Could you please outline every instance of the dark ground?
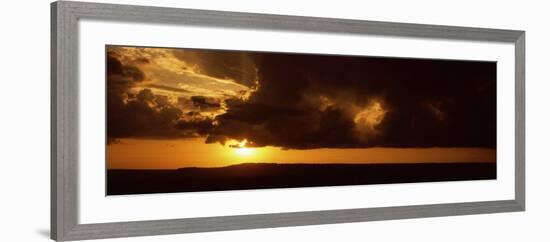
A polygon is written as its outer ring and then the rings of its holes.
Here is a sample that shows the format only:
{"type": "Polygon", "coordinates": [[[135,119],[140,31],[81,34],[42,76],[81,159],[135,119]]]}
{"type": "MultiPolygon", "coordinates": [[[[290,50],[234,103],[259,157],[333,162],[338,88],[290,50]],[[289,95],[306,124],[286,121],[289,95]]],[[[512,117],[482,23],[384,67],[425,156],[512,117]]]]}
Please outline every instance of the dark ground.
{"type": "Polygon", "coordinates": [[[420,164],[296,164],[247,163],[216,168],[183,168],[176,170],[107,170],[107,195],[160,193],[206,191],[279,188],[377,184],[423,182],[470,180],[496,179],[496,163],[442,163],[420,164]]]}

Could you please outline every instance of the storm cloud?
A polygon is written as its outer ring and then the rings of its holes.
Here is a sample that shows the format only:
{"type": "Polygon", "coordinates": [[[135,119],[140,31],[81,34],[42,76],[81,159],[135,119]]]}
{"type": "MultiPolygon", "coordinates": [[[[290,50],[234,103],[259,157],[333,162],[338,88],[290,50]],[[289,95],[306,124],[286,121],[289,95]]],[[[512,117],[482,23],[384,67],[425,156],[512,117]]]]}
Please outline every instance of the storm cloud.
{"type": "MultiPolygon", "coordinates": [[[[146,74],[137,66],[122,64],[120,60],[112,53],[107,53],[107,143],[115,142],[119,138],[143,138],[162,139],[171,138],[194,137],[204,134],[202,126],[186,126],[181,124],[185,122],[198,121],[204,122],[204,118],[200,116],[191,117],[183,112],[181,108],[176,105],[172,104],[167,96],[155,94],[149,87],[159,88],[159,86],[154,84],[145,85],[145,88],[138,90],[131,90],[135,87],[147,82],[146,74]]],[[[185,90],[160,86],[165,89],[175,92],[185,92],[185,90]]],[[[146,63],[144,58],[142,62],[146,63]]]]}
{"type": "Polygon", "coordinates": [[[258,78],[257,73],[258,69],[256,67],[257,59],[259,55],[250,54],[249,52],[235,51],[211,50],[185,49],[181,50],[175,49],[174,52],[175,57],[185,62],[192,63],[196,66],[199,72],[209,76],[224,79],[230,79],[247,86],[254,86],[258,78]]]}
{"type": "Polygon", "coordinates": [[[228,112],[217,117],[219,125],[210,132],[207,142],[223,142],[233,139],[250,141],[249,146],[274,146],[290,149],[379,147],[496,147],[496,63],[486,62],[410,59],[284,54],[260,54],[259,72],[260,87],[248,100],[228,102],[228,112]]]}
{"type": "Polygon", "coordinates": [[[169,74],[153,68],[153,76],[164,80],[149,80],[148,67],[158,62],[153,55],[139,55],[132,52],[132,58],[107,54],[107,116],[108,138],[171,138],[204,137],[207,143],[222,143],[246,140],[246,146],[273,146],[285,149],[401,147],[496,147],[496,63],[490,62],[323,55],[200,50],[173,49],[172,53],[178,63],[183,63],[180,69],[171,63],[169,74]],[[225,87],[235,88],[230,93],[223,91],[225,87]],[[181,69],[184,75],[175,75],[181,69]],[[135,60],[122,62],[124,58],[135,60]],[[190,79],[189,71],[196,79],[190,79]]]}

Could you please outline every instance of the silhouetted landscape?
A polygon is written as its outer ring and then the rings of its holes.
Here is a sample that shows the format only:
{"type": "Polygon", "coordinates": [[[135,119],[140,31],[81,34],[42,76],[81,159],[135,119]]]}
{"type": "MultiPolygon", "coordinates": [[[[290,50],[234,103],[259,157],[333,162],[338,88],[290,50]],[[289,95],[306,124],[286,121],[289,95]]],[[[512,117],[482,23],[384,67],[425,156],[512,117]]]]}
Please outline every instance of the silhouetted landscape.
{"type": "Polygon", "coordinates": [[[145,170],[111,169],[107,171],[107,195],[186,192],[232,190],[330,186],[378,184],[472,180],[496,179],[496,163],[433,163],[411,164],[288,164],[266,163],[244,163],[222,167],[210,168],[189,167],[172,170],[145,170]]]}

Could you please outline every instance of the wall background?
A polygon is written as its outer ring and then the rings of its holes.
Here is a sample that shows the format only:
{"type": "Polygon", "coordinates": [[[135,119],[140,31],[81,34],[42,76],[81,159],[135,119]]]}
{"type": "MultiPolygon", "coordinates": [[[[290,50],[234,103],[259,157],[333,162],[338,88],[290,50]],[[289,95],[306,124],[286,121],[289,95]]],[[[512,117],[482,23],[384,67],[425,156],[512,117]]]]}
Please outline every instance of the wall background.
{"type": "MultiPolygon", "coordinates": [[[[549,241],[547,220],[550,215],[549,163],[550,159],[547,148],[550,118],[548,92],[550,86],[547,72],[550,37],[550,32],[545,22],[550,21],[545,1],[480,1],[392,0],[371,2],[346,0],[332,1],[297,1],[293,0],[265,1],[241,0],[226,1],[206,0],[199,1],[183,0],[103,0],[95,2],[108,2],[206,9],[373,20],[497,28],[518,29],[527,30],[527,212],[435,218],[282,228],[116,239],[105,241],[297,241],[363,241],[368,240],[383,241],[519,241],[523,239],[531,241],[549,241]]],[[[47,241],[49,236],[49,34],[49,1],[20,0],[4,3],[0,15],[1,21],[0,78],[0,122],[1,182],[0,217],[2,241],[47,241]]]]}

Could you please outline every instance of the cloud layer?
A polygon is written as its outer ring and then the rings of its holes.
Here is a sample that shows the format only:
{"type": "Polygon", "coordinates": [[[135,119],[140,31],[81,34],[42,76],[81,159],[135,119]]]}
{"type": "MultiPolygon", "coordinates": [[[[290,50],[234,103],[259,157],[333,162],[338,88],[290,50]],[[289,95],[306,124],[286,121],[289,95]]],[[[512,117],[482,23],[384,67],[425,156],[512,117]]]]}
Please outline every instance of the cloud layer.
{"type": "Polygon", "coordinates": [[[496,63],[485,62],[316,55],[268,53],[160,49],[165,54],[161,57],[146,53],[155,51],[137,51],[144,48],[129,48],[130,50],[113,49],[108,56],[107,70],[108,94],[108,138],[134,137],[139,138],[179,138],[204,136],[207,143],[247,140],[247,146],[274,146],[288,149],[385,147],[496,147],[496,63]]]}
{"type": "Polygon", "coordinates": [[[335,147],[454,147],[496,147],[496,63],[479,62],[328,56],[284,54],[262,54],[260,66],[260,89],[247,101],[230,102],[227,113],[218,116],[219,124],[209,133],[208,142],[221,142],[231,139],[248,139],[258,146],[269,145],[292,149],[335,147]]]}

